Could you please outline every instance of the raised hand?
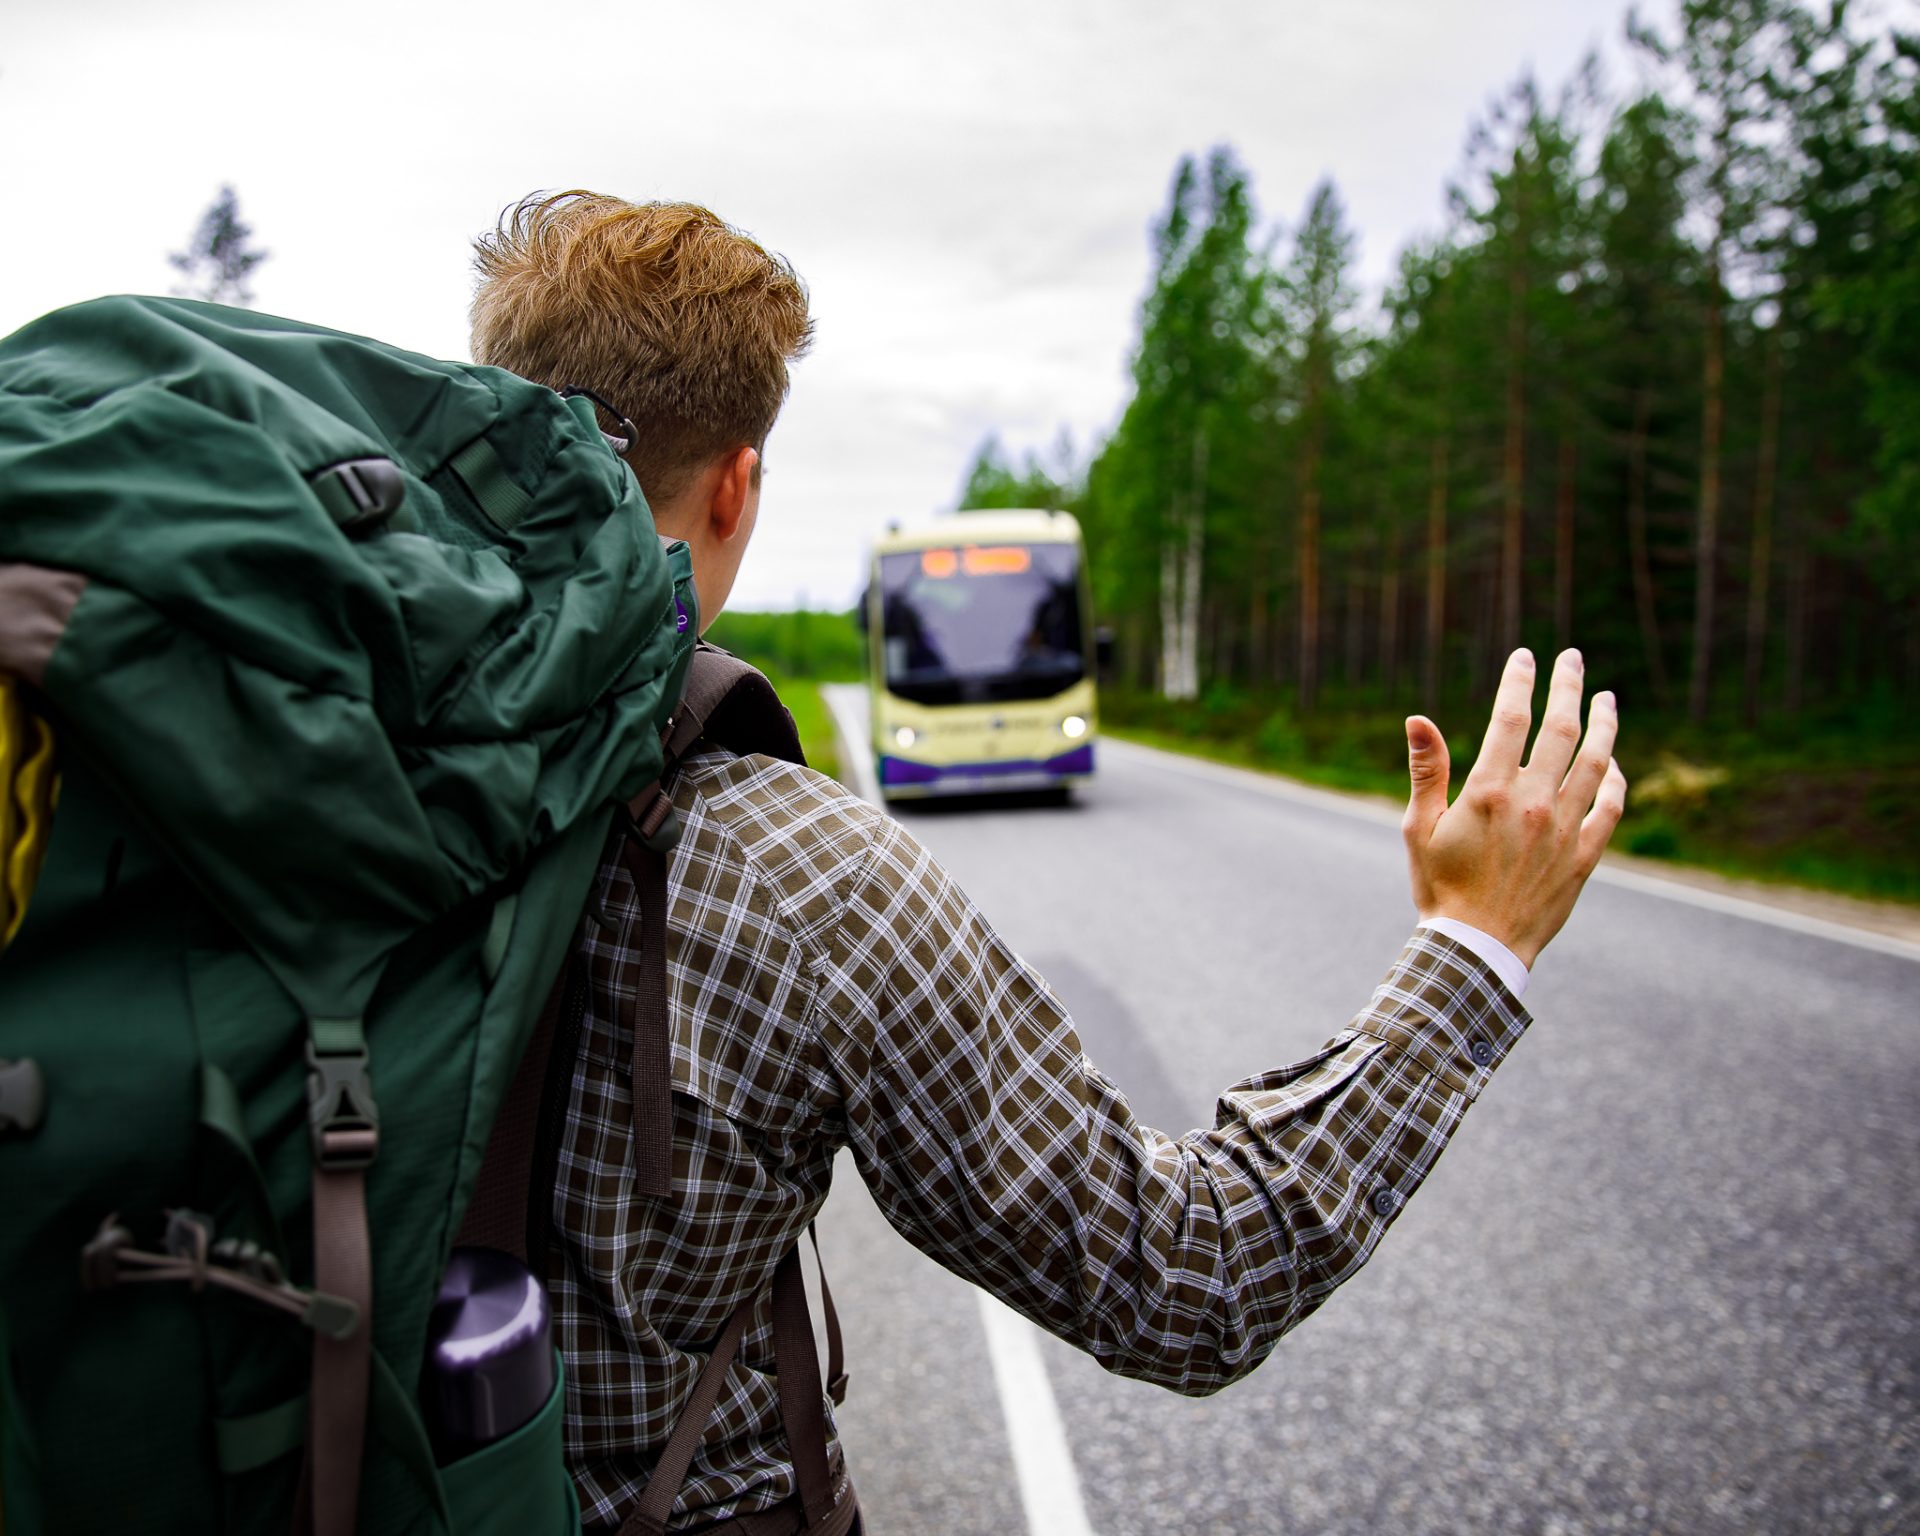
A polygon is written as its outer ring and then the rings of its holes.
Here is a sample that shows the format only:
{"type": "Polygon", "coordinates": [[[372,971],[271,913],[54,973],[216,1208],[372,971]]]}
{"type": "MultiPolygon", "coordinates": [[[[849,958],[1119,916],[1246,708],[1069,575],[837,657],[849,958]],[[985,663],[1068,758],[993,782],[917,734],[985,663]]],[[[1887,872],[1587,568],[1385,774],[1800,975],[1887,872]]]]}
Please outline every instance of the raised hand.
{"type": "Polygon", "coordinates": [[[1538,736],[1524,765],[1535,673],[1534,657],[1522,648],[1506,664],[1481,752],[1457,801],[1448,806],[1449,754],[1440,729],[1422,715],[1406,721],[1412,790],[1403,825],[1415,905],[1422,919],[1445,916],[1471,925],[1501,941],[1529,966],[1563,926],[1625,808],[1626,780],[1611,755],[1618,723],[1614,696],[1602,691],[1592,699],[1584,744],[1579,721],[1585,671],[1579,651],[1567,650],[1557,659],[1538,736]]]}

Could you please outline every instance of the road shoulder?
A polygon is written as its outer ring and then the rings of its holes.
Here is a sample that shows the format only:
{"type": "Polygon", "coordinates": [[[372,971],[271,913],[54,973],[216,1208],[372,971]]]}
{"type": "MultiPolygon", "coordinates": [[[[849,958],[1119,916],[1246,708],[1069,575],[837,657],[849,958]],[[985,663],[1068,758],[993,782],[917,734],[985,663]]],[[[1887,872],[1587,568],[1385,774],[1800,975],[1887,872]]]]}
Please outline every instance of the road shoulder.
{"type": "MultiPolygon", "coordinates": [[[[1825,928],[1845,929],[1893,941],[1899,947],[1892,951],[1920,959],[1920,908],[1900,903],[1878,902],[1800,887],[1733,878],[1702,869],[1609,851],[1596,879],[1643,889],[1666,887],[1677,899],[1706,898],[1696,903],[1734,912],[1751,906],[1825,928]]],[[[1401,805],[1384,796],[1312,785],[1279,773],[1230,764],[1105,736],[1101,750],[1148,755],[1192,774],[1229,781],[1382,824],[1398,824],[1401,805]]]]}

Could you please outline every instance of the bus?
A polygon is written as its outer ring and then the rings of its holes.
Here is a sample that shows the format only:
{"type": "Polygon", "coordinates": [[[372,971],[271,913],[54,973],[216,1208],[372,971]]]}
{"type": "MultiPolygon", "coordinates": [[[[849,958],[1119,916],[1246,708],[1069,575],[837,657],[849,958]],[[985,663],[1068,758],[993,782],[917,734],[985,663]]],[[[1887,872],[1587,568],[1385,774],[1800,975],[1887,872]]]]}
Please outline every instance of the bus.
{"type": "Polygon", "coordinates": [[[1071,514],[1053,510],[964,511],[910,528],[894,527],[876,543],[861,617],[868,636],[872,742],[880,793],[889,800],[944,794],[1053,789],[1064,795],[1093,776],[1096,723],[1095,654],[1080,529],[1071,514]]]}

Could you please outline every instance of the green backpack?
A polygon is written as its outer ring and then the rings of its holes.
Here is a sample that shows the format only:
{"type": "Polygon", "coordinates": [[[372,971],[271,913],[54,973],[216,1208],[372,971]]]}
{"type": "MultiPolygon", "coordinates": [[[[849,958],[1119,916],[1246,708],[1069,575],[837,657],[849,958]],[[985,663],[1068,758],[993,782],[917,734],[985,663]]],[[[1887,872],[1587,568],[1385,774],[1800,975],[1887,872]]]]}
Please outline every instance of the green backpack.
{"type": "Polygon", "coordinates": [[[661,544],[633,478],[600,432],[591,407],[492,369],[441,363],[310,326],[184,301],[116,298],[55,313],[0,342],[0,661],[56,742],[60,792],[31,902],[0,963],[0,1521],[7,1536],[46,1531],[285,1531],[297,1508],[318,1531],[566,1531],[580,1522],[560,1451],[561,1387],[524,1430],[449,1467],[436,1466],[416,1400],[430,1309],[500,1104],[574,932],[615,808],[660,775],[662,727],[681,692],[698,622],[686,548],[661,544]]]}

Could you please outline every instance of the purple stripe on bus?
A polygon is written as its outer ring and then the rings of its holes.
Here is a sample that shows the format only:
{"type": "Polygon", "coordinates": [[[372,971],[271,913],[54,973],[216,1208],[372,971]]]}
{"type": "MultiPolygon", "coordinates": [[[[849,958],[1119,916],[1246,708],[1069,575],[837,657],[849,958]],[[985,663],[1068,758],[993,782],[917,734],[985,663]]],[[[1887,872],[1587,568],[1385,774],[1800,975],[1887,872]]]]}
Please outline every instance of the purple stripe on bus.
{"type": "Polygon", "coordinates": [[[940,769],[884,755],[880,758],[880,780],[885,785],[929,783],[940,778],[940,769]]]}
{"type": "Polygon", "coordinates": [[[880,780],[883,785],[931,784],[945,777],[978,778],[1040,773],[1058,776],[1092,773],[1094,768],[1093,747],[1091,743],[1045,761],[1014,760],[934,766],[883,755],[880,759],[880,780]]]}

